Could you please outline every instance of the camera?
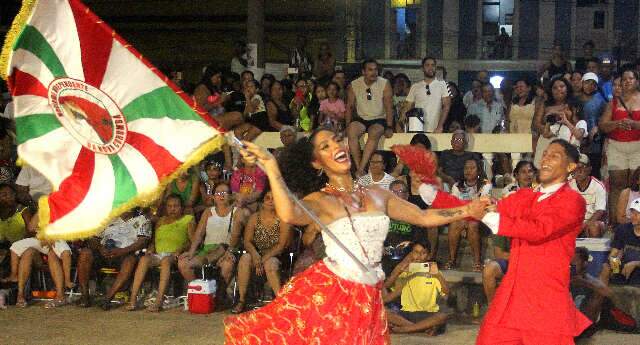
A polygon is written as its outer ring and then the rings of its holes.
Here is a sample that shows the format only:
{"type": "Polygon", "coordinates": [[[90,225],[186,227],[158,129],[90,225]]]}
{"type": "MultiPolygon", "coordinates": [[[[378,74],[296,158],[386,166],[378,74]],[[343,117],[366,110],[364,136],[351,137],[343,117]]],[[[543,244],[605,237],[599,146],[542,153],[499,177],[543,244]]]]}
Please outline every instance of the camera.
{"type": "Polygon", "coordinates": [[[559,122],[559,118],[558,114],[554,113],[550,114],[548,114],[545,119],[545,122],[550,124],[554,124],[558,122],[559,122]]]}

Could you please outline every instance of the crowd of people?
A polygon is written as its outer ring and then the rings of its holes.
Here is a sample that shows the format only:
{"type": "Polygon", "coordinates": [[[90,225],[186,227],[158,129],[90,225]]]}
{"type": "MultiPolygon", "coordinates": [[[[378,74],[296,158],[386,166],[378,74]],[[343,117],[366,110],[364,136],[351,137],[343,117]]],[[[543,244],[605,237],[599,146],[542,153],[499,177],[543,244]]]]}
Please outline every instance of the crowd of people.
{"type": "MultiPolygon", "coordinates": [[[[586,56],[573,65],[563,57],[559,47],[540,73],[541,81],[524,78],[503,81],[498,90],[489,81],[489,71],[479,71],[466,93],[453,82],[436,78],[438,60],[428,56],[421,61],[424,78],[413,83],[405,74],[386,71],[372,58],[361,63],[361,75],[353,78],[335,66],[335,59],[326,44],[315,61],[304,52],[305,44],[301,41],[291,56],[296,72],[280,80],[266,73],[257,81],[252,71],[242,69],[241,48],[230,68],[207,66],[199,83],[191,89],[178,73],[170,74],[173,81],[192,95],[196,103],[229,132],[250,143],[263,132],[279,132],[283,147],[273,150],[280,164],[290,164],[287,152],[300,137],[318,128],[329,128],[349,142],[349,152],[339,159],[352,159],[352,173],[361,186],[376,185],[425,210],[429,207],[420,195],[421,179],[390,152],[377,151],[379,139],[403,132],[417,132],[409,144],[432,150],[427,133],[451,133],[451,148],[438,153],[438,185],[462,201],[487,197],[502,198],[522,188],[537,188],[537,173],[548,168],[540,163],[544,151],[553,140],[564,139],[582,152],[568,185],[583,197],[587,205],[581,237],[613,238],[611,255],[598,277],[584,277],[582,249],[577,252],[575,284],[609,297],[608,283],[640,284],[640,175],[640,117],[639,64],[613,69],[612,61],[586,56]],[[510,154],[495,155],[494,162],[484,162],[482,155],[468,150],[469,136],[478,133],[531,133],[531,152],[512,169],[510,154]],[[362,148],[359,143],[365,133],[368,137],[362,148]],[[504,176],[501,181],[486,176],[504,176]]],[[[46,262],[57,293],[44,306],[52,309],[69,303],[64,292],[79,291],[78,306],[87,307],[95,304],[91,283],[106,266],[117,270],[114,282],[103,292],[99,306],[108,311],[118,291],[129,291],[127,310],[141,309],[144,286],[149,272],[159,267],[157,294],[146,309],[160,312],[171,281],[179,278],[187,282],[200,278],[202,266],[214,267],[222,301],[236,314],[249,310],[258,284],[266,285],[274,297],[288,278],[326,255],[317,226],[295,227],[277,217],[267,175],[254,162],[245,159],[228,144],[170,183],[156,206],[133,209],[111,222],[98,237],[81,241],[46,243],[37,239],[37,198],[52,192],[47,180],[30,166],[16,167],[15,125],[11,118],[10,97],[6,97],[0,132],[0,257],[3,294],[12,295],[17,308],[29,305],[32,271],[46,262]]],[[[485,293],[489,302],[509,265],[510,239],[494,235],[482,222],[462,218],[447,226],[448,256],[438,264],[438,238],[445,228],[426,228],[399,221],[391,221],[383,258],[388,319],[394,331],[441,333],[450,314],[442,301],[449,289],[441,270],[460,269],[459,248],[463,237],[470,243],[473,263],[470,271],[482,273],[485,293]],[[483,257],[483,237],[491,237],[494,251],[490,261],[483,257]],[[427,261],[432,265],[417,267],[427,261]]],[[[302,195],[311,187],[290,182],[302,195]]]]}

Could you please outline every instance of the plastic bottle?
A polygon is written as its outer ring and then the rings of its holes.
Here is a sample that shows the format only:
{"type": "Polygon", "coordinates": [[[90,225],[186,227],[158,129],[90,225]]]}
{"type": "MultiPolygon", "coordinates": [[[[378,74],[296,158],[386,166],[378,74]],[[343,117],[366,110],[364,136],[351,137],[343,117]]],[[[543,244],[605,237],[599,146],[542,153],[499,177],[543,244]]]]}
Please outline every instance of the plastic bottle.
{"type": "Polygon", "coordinates": [[[478,301],[475,301],[473,305],[472,312],[473,319],[474,318],[478,318],[480,315],[480,305],[478,301]]]}

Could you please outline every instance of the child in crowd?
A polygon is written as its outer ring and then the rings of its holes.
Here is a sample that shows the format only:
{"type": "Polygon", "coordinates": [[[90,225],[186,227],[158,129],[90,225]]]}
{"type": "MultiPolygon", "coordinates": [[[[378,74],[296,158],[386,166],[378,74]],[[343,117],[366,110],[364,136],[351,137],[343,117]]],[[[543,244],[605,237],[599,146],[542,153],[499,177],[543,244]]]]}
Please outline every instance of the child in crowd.
{"type": "Polygon", "coordinates": [[[346,108],[344,102],[338,97],[340,89],[339,85],[334,82],[330,82],[327,86],[327,98],[320,102],[320,111],[319,124],[329,123],[333,128],[339,129],[343,127],[346,108]]]}

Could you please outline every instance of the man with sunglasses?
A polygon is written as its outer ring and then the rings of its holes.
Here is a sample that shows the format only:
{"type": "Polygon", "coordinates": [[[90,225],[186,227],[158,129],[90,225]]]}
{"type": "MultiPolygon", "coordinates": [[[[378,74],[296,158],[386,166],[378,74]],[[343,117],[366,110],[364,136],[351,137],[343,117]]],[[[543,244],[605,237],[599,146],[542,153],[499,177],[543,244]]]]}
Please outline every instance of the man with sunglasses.
{"type": "Polygon", "coordinates": [[[444,124],[448,116],[451,104],[450,96],[446,82],[441,80],[436,80],[436,72],[437,62],[435,58],[431,57],[425,57],[422,61],[424,80],[412,85],[401,113],[401,118],[405,118],[408,111],[415,107],[421,109],[423,114],[422,120],[420,117],[408,120],[414,122],[418,128],[422,128],[424,132],[433,133],[442,133],[444,124]]]}
{"type": "Polygon", "coordinates": [[[389,139],[393,134],[393,115],[392,88],[387,80],[378,76],[378,65],[375,59],[367,59],[362,64],[362,76],[352,82],[347,92],[347,103],[345,116],[347,128],[346,133],[348,137],[350,150],[357,169],[356,176],[362,176],[371,157],[378,145],[379,140],[383,134],[389,139]],[[360,151],[359,139],[367,132],[368,136],[363,152],[360,151]]]}

